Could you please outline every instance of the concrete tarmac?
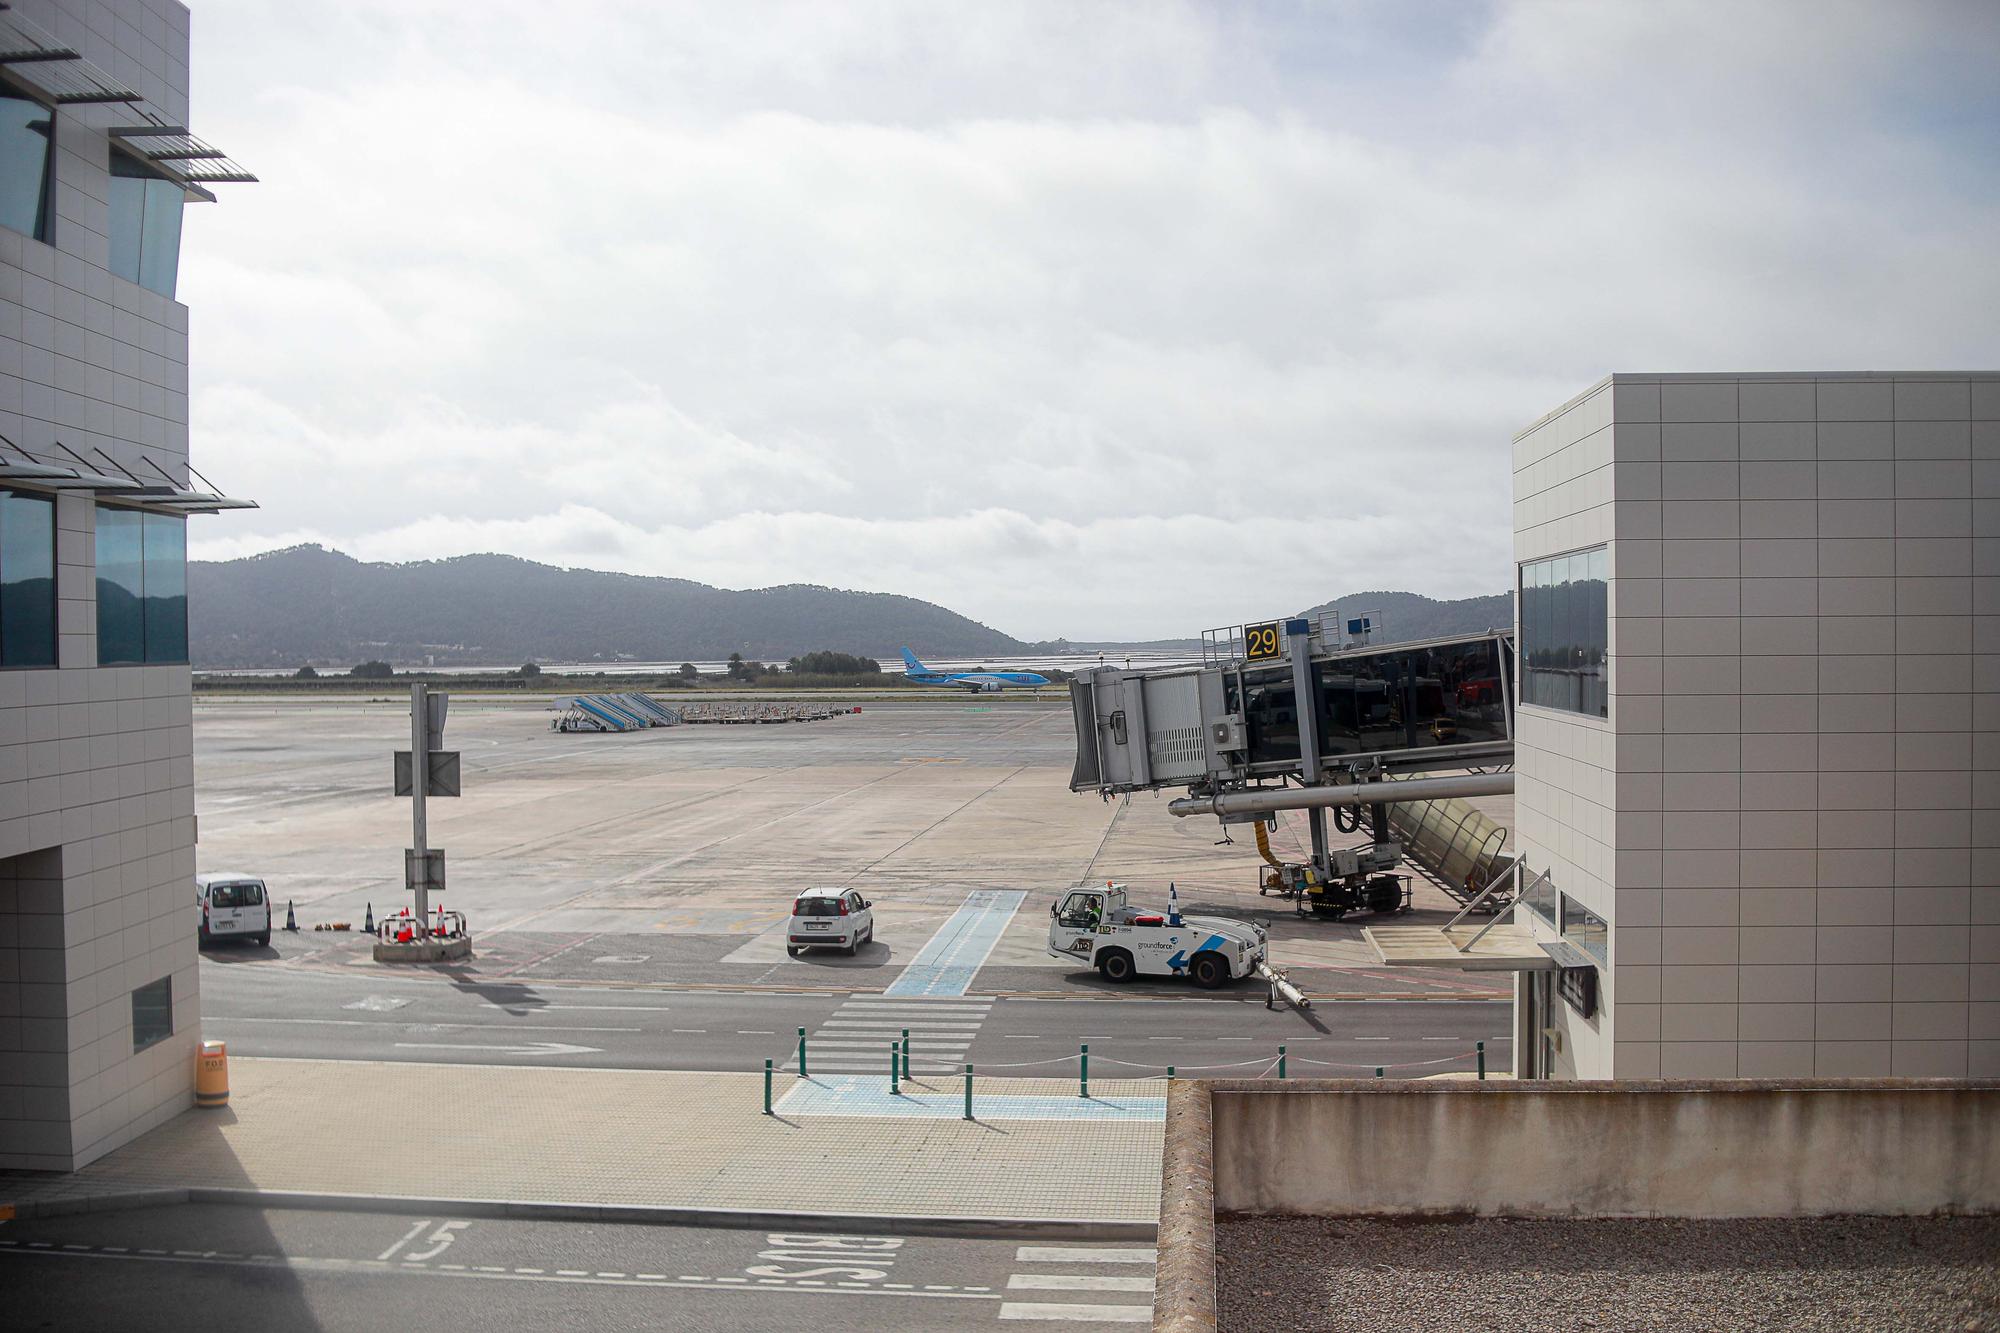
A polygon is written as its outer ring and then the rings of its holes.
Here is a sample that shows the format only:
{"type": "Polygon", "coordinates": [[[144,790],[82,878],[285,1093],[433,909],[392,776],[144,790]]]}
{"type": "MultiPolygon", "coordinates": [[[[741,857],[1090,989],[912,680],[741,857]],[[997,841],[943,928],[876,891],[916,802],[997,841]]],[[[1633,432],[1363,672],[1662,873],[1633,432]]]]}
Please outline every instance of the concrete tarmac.
{"type": "Polygon", "coordinates": [[[0,1286],[6,1287],[10,1327],[178,1330],[287,1329],[443,1332],[467,1328],[761,1330],[780,1328],[955,1330],[1022,1321],[1096,1324],[1150,1322],[1153,1251],[1139,1244],[1048,1245],[986,1239],[721,1230],[184,1205],[0,1225],[0,1286]]]}

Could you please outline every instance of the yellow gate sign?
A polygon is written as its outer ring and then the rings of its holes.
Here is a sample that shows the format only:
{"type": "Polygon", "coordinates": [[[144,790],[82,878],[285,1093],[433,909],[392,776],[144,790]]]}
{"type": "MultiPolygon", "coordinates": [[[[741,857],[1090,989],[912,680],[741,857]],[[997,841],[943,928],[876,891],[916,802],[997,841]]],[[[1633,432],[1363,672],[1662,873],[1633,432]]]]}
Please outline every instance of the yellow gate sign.
{"type": "Polygon", "coordinates": [[[1256,662],[1272,660],[1283,656],[1282,622],[1275,621],[1245,626],[1245,661],[1256,662]]]}

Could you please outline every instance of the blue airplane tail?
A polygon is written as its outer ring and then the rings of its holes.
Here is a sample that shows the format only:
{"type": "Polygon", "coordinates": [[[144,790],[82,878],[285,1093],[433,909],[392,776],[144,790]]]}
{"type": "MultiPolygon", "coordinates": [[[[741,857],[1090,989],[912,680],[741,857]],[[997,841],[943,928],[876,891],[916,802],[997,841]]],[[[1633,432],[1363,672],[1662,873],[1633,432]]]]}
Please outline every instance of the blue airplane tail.
{"type": "Polygon", "coordinates": [[[909,672],[927,674],[929,670],[912,652],[906,645],[901,651],[903,659],[909,672]]]}

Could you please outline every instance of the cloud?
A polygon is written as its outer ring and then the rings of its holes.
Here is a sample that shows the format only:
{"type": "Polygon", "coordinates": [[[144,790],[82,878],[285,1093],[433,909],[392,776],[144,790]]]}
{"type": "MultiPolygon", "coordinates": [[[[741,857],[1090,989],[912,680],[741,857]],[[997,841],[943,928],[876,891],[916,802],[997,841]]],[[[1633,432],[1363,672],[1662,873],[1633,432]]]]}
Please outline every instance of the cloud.
{"type": "Polygon", "coordinates": [[[205,5],[196,43],[196,119],[265,178],[189,219],[181,291],[192,309],[195,464],[266,508],[196,529],[197,554],[266,549],[308,534],[353,553],[405,558],[482,550],[723,583],[822,582],[926,596],[1024,637],[1174,636],[1371,585],[1458,596],[1509,586],[1509,435],[1608,371],[1990,365],[1999,99],[1981,76],[2000,43],[1990,8],[1757,5],[1721,30],[1709,4],[1271,7],[579,4],[552,41],[545,9],[361,1],[268,19],[247,3],[205,5]]]}

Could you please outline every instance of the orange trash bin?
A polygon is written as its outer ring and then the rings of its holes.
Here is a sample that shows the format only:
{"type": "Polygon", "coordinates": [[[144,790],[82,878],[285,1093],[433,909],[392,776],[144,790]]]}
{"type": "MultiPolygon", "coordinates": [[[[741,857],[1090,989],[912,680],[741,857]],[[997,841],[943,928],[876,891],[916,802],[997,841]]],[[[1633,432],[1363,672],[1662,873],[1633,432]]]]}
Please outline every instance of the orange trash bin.
{"type": "Polygon", "coordinates": [[[202,1041],[198,1050],[197,1065],[196,1106],[200,1107],[219,1108],[227,1105],[229,1096],[226,1044],[221,1041],[202,1041]]]}

